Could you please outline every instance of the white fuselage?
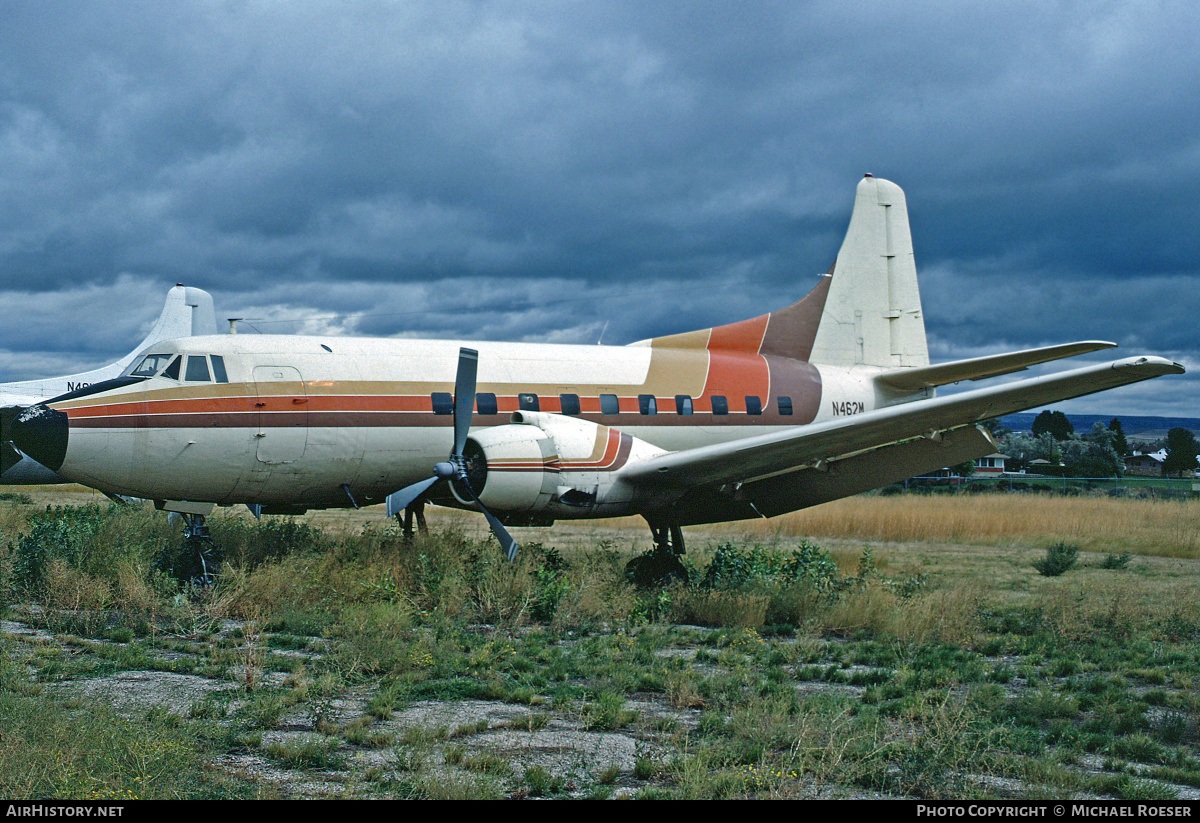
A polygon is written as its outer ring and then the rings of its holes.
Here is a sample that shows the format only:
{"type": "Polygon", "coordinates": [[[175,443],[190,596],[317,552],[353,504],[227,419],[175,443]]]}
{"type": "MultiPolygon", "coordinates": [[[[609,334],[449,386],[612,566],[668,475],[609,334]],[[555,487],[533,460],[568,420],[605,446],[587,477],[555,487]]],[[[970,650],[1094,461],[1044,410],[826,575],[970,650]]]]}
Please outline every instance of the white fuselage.
{"type": "MultiPolygon", "coordinates": [[[[230,335],[182,339],[154,347],[164,363],[178,356],[179,364],[130,385],[53,404],[70,418],[70,435],[60,474],[113,493],[160,499],[321,507],[371,503],[428,475],[434,462],[445,460],[452,442],[451,394],[460,345],[470,345],[480,352],[473,433],[508,424],[513,411],[542,411],[568,420],[558,427],[573,426],[596,454],[574,456],[581,471],[612,473],[630,457],[604,461],[602,439],[611,428],[633,438],[632,450],[677,451],[870,410],[877,402],[869,375],[746,354],[744,364],[731,355],[717,368],[707,351],[675,351],[640,345],[620,347],[414,340],[230,335]]],[[[595,507],[564,507],[555,517],[599,516],[595,507]]],[[[544,467],[562,456],[546,454],[544,467]]]]}

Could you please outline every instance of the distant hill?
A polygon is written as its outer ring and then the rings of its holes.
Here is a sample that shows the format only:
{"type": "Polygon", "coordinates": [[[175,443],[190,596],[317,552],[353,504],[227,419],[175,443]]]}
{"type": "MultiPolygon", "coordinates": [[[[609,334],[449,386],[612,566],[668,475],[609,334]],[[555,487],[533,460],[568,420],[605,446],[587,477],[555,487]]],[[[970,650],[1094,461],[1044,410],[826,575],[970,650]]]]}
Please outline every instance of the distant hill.
{"type": "MultiPolygon", "coordinates": [[[[1200,435],[1200,419],[1190,418],[1115,415],[1127,437],[1133,437],[1143,439],[1155,439],[1165,437],[1169,429],[1177,427],[1186,428],[1200,435]]],[[[1066,414],[1076,433],[1085,433],[1091,429],[1094,423],[1099,422],[1106,426],[1113,419],[1113,415],[1075,414],[1066,414]]],[[[1001,424],[1014,431],[1030,431],[1039,412],[1029,412],[1007,415],[1000,418],[1001,424]]]]}

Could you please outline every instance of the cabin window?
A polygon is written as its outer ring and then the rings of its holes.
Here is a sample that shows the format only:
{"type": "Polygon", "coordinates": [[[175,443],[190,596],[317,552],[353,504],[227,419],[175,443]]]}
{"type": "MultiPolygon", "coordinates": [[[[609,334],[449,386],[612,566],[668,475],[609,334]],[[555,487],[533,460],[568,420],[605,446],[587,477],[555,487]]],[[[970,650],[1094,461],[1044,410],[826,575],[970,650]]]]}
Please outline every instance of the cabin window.
{"type": "Polygon", "coordinates": [[[581,412],[580,403],[578,395],[569,393],[559,394],[561,413],[565,415],[579,415],[581,412]]]}
{"type": "Polygon", "coordinates": [[[687,395],[676,395],[675,398],[677,413],[681,415],[691,415],[693,412],[693,405],[692,398],[687,395]]]}
{"type": "Polygon", "coordinates": [[[450,415],[454,412],[453,398],[452,394],[448,392],[433,392],[431,395],[432,407],[433,413],[437,415],[450,415]]]}
{"type": "Polygon", "coordinates": [[[761,399],[757,396],[745,396],[746,409],[747,415],[762,415],[762,406],[761,399]]]}
{"type": "Polygon", "coordinates": [[[777,405],[778,411],[781,416],[791,416],[793,413],[793,409],[792,398],[789,396],[777,396],[777,405]]]}
{"type": "Polygon", "coordinates": [[[182,356],[176,356],[163,372],[163,376],[165,376],[175,380],[179,379],[182,356]]]}
{"type": "Polygon", "coordinates": [[[728,404],[726,396],[714,395],[711,399],[712,415],[728,415],[728,404]]]}
{"type": "Polygon", "coordinates": [[[162,367],[168,363],[172,356],[168,354],[153,354],[145,357],[137,367],[131,373],[132,376],[146,377],[151,377],[157,374],[162,367]]]}
{"type": "Polygon", "coordinates": [[[477,412],[482,415],[494,415],[498,414],[498,410],[496,394],[490,393],[476,393],[476,400],[477,412]]]}
{"type": "Polygon", "coordinates": [[[227,374],[222,356],[216,355],[210,356],[215,383],[228,383],[228,379],[227,374]]]}
{"type": "Polygon", "coordinates": [[[615,415],[619,413],[619,403],[616,394],[602,394],[599,396],[602,415],[615,415]]]}
{"type": "Polygon", "coordinates": [[[639,410],[642,415],[656,415],[656,399],[653,395],[645,394],[638,394],[639,410]]]}
{"type": "Polygon", "coordinates": [[[518,396],[519,409],[529,411],[539,411],[539,399],[537,394],[533,393],[520,393],[518,396]]]}
{"type": "Polygon", "coordinates": [[[210,382],[210,376],[206,357],[202,355],[192,355],[187,358],[187,365],[185,375],[186,381],[193,382],[210,382]]]}

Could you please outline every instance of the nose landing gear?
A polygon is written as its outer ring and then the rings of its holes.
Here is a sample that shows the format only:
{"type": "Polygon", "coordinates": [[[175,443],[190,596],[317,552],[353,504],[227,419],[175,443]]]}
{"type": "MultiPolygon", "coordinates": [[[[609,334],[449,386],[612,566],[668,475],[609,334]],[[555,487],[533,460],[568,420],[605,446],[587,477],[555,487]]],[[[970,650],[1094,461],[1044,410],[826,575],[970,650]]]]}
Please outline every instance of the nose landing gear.
{"type": "Polygon", "coordinates": [[[172,511],[184,521],[183,538],[178,548],[163,550],[156,561],[156,567],[193,589],[206,589],[215,584],[223,557],[223,553],[212,540],[204,515],[172,511]]]}

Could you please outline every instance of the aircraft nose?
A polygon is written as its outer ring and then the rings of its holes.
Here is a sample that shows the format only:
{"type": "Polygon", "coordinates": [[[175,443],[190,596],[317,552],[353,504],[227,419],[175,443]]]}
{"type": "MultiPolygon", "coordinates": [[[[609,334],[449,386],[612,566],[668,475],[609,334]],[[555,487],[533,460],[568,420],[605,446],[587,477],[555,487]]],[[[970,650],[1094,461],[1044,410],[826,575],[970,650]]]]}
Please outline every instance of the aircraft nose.
{"type": "Polygon", "coordinates": [[[52,471],[58,471],[61,467],[66,453],[69,427],[67,415],[63,412],[54,410],[42,404],[38,404],[27,408],[12,421],[11,428],[11,435],[14,445],[31,458],[52,471]]]}

